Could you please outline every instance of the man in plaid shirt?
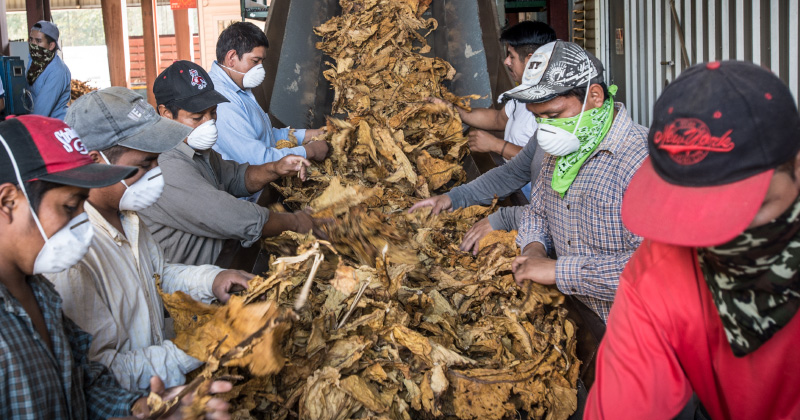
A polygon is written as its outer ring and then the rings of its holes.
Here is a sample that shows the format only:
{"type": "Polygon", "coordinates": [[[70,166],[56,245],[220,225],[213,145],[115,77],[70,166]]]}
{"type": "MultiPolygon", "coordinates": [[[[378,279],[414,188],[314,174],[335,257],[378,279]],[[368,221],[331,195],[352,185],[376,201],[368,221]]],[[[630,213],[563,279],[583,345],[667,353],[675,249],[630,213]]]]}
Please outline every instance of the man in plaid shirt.
{"type": "MultiPolygon", "coordinates": [[[[61,299],[53,287],[41,274],[64,270],[82,258],[92,241],[93,230],[82,207],[90,189],[111,185],[134,174],[137,169],[132,167],[93,164],[85,147],[71,128],[59,120],[40,116],[21,116],[0,123],[0,379],[0,419],[102,419],[127,416],[146,418],[149,412],[145,392],[132,392],[122,389],[104,365],[89,361],[87,356],[92,338],[62,313],[61,299]]],[[[227,418],[227,403],[213,398],[207,405],[212,418],[227,418]]],[[[150,390],[167,398],[179,391],[174,388],[166,393],[160,379],[153,377],[150,390]]],[[[230,383],[215,383],[211,392],[223,392],[231,389],[230,383]]]]}
{"type": "Polygon", "coordinates": [[[647,129],[632,122],[624,106],[613,101],[614,86],[607,90],[603,81],[603,66],[596,58],[575,44],[557,40],[540,48],[528,62],[522,85],[506,93],[504,97],[521,101],[535,114],[540,125],[536,136],[540,146],[548,153],[543,162],[541,171],[532,189],[530,205],[525,208],[521,217],[517,241],[523,253],[511,264],[515,279],[521,287],[528,281],[557,286],[562,293],[575,296],[591,309],[605,322],[612,304],[622,270],[642,240],[624,227],[621,220],[621,200],[630,180],[647,155],[647,129]]]}

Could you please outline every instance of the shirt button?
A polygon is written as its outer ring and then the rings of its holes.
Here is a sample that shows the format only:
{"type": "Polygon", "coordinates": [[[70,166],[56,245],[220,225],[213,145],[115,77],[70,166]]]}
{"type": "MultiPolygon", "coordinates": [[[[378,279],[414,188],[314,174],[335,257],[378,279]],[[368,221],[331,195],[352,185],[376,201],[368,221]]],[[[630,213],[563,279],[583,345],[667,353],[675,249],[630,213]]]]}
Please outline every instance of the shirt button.
{"type": "Polygon", "coordinates": [[[570,206],[568,203],[566,206],[567,210],[571,209],[570,208],[570,206]]]}
{"type": "Polygon", "coordinates": [[[568,242],[568,245],[571,245],[571,240],[568,240],[567,244],[568,242]]]}
{"type": "Polygon", "coordinates": [[[576,288],[572,287],[574,288],[571,288],[572,293],[573,292],[577,292],[576,288]]]}

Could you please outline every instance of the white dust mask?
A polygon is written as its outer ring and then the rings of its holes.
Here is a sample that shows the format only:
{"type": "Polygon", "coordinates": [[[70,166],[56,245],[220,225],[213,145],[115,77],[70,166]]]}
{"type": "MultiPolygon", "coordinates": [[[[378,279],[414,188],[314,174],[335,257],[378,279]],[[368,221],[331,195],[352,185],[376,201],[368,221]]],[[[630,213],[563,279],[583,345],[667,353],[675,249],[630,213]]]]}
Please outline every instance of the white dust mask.
{"type": "Polygon", "coordinates": [[[245,73],[243,73],[232,68],[226,66],[222,66],[234,72],[244,75],[242,83],[243,87],[247,89],[256,87],[260,85],[265,78],[265,69],[263,68],[263,64],[257,64],[245,73]]]}
{"type": "Polygon", "coordinates": [[[57,273],[65,270],[79,262],[87,252],[92,242],[93,234],[93,229],[86,213],[82,213],[71,220],[51,237],[47,237],[40,221],[30,202],[27,192],[14,156],[4,138],[0,135],[0,140],[5,148],[11,160],[19,186],[28,203],[29,210],[45,243],[35,259],[33,270],[33,274],[40,274],[57,273]]]}
{"type": "Polygon", "coordinates": [[[566,156],[579,150],[581,145],[580,141],[576,135],[579,128],[588,98],[589,90],[591,79],[586,84],[586,92],[582,106],[581,112],[578,117],[577,122],[572,132],[566,130],[547,123],[539,123],[537,134],[537,139],[540,146],[545,152],[555,156],[566,156]]]}
{"type": "Polygon", "coordinates": [[[194,149],[201,151],[210,149],[217,142],[218,133],[214,118],[210,119],[197,127],[190,133],[187,140],[187,144],[194,149]]]}
{"type": "MultiPolygon", "coordinates": [[[[165,184],[164,181],[161,168],[157,166],[147,172],[138,180],[130,186],[123,180],[120,181],[126,188],[120,201],[119,206],[119,210],[140,211],[151,206],[160,198],[165,184]]],[[[100,151],[101,156],[105,159],[107,163],[111,164],[107,157],[100,151]]]]}

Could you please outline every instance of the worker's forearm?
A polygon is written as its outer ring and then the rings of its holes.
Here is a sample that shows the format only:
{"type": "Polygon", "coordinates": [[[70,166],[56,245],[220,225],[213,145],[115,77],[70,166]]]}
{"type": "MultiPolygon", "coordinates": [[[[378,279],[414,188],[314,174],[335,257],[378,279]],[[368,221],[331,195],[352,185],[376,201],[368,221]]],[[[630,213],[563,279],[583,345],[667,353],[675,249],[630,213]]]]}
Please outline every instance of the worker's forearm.
{"type": "Polygon", "coordinates": [[[248,167],[245,176],[245,185],[249,193],[255,193],[262,190],[267,184],[278,179],[279,176],[275,170],[275,162],[269,162],[261,165],[252,165],[248,167]]]}
{"type": "Polygon", "coordinates": [[[526,246],[522,253],[523,256],[534,257],[540,257],[547,258],[548,256],[546,251],[544,245],[539,242],[532,242],[526,246]]]}
{"type": "Polygon", "coordinates": [[[4,98],[0,98],[0,111],[3,111],[5,107],[5,102],[4,98]]]}
{"type": "Polygon", "coordinates": [[[505,125],[508,119],[504,110],[486,109],[474,109],[470,112],[466,112],[464,109],[458,108],[462,121],[472,127],[490,131],[499,131],[505,129],[505,125]]]}
{"type": "Polygon", "coordinates": [[[269,218],[262,228],[262,237],[269,237],[276,236],[285,231],[296,231],[298,228],[297,218],[294,214],[290,213],[270,212],[269,218]]]}

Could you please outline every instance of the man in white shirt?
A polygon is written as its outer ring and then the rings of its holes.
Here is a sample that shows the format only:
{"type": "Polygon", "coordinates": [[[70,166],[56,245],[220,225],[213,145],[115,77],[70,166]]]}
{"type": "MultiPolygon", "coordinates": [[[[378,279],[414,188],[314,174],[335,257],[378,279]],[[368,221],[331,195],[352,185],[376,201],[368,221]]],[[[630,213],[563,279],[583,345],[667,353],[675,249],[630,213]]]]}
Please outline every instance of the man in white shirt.
{"type": "MultiPolygon", "coordinates": [[[[201,301],[208,302],[216,299],[226,303],[232,290],[246,288],[251,274],[209,265],[193,266],[167,263],[162,251],[137,213],[157,200],[164,185],[157,159],[159,154],[175,147],[192,131],[189,127],[163,118],[135,92],[121,87],[112,87],[85,95],[74,102],[66,116],[66,121],[75,131],[64,135],[80,136],[89,155],[96,163],[139,167],[139,171],[123,183],[92,190],[84,207],[95,232],[93,242],[87,254],[79,263],[67,270],[48,277],[62,296],[64,313],[93,336],[89,357],[108,366],[122,386],[127,389],[148,389],[150,376],[159,375],[168,387],[185,383],[185,375],[200,366],[201,362],[186,354],[165,338],[163,304],[157,290],[157,282],[168,294],[180,290],[201,301]]],[[[71,143],[65,138],[65,147],[71,143]]]]}

